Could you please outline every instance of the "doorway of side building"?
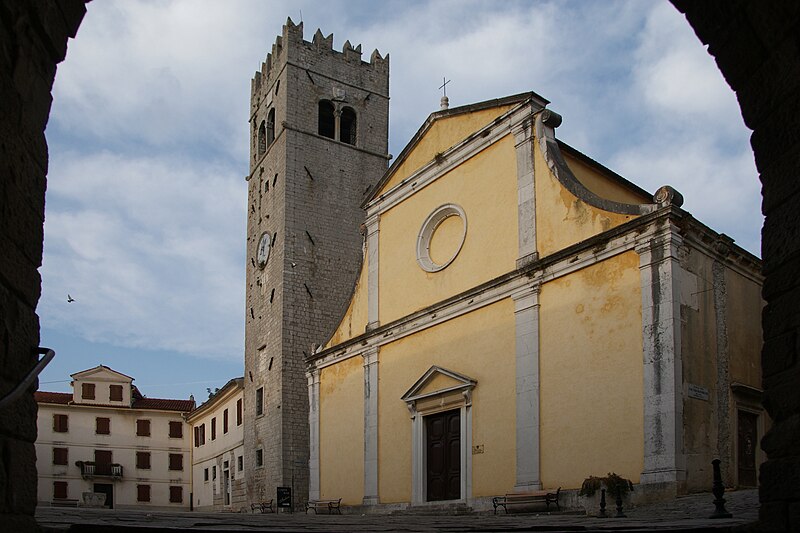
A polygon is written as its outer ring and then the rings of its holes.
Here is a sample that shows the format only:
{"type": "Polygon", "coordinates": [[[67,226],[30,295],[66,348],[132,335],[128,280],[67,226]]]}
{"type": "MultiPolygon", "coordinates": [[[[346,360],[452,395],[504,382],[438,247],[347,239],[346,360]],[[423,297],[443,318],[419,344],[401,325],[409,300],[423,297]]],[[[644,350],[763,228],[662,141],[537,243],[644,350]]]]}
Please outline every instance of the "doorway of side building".
{"type": "Polygon", "coordinates": [[[93,493],[101,493],[106,495],[105,506],[110,509],[114,509],[113,501],[114,503],[113,492],[113,484],[107,484],[95,483],[93,487],[93,493]]]}
{"type": "Polygon", "coordinates": [[[224,506],[230,506],[231,502],[231,490],[230,475],[229,462],[225,461],[223,465],[223,484],[224,506]]]}
{"type": "Polygon", "coordinates": [[[460,408],[431,415],[425,416],[426,486],[427,501],[455,500],[461,498],[461,431],[460,408]]]}
{"type": "Polygon", "coordinates": [[[756,451],[758,440],[758,414],[743,410],[737,410],[737,478],[739,487],[757,487],[757,474],[756,451]]]}

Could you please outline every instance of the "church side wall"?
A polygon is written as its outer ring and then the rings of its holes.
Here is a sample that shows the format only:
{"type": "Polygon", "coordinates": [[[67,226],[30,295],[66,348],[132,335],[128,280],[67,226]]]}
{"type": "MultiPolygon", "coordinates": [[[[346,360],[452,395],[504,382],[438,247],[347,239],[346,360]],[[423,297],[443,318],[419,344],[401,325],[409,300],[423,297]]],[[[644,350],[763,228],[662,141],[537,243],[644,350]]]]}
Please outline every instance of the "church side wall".
{"type": "Polygon", "coordinates": [[[634,218],[634,215],[624,215],[598,209],[580,200],[562,186],[551,172],[547,165],[540,149],[534,146],[534,175],[536,206],[536,234],[537,248],[540,257],[544,257],[617,226],[634,218]]]}
{"type": "Polygon", "coordinates": [[[635,252],[629,251],[542,285],[540,297],[540,354],[541,480],[545,488],[578,488],[588,475],[602,476],[612,471],[637,483],[643,468],[643,397],[642,330],[639,259],[635,252]]]}
{"type": "Polygon", "coordinates": [[[381,347],[379,354],[379,408],[378,423],[379,445],[379,491],[381,503],[411,502],[412,478],[412,424],[406,404],[400,397],[433,365],[464,374],[477,381],[472,398],[472,446],[482,445],[482,453],[472,455],[472,495],[476,497],[496,495],[511,491],[515,483],[514,468],[510,464],[515,456],[515,359],[514,304],[510,298],[501,301],[381,347]]]}
{"type": "Polygon", "coordinates": [[[648,203],[652,201],[652,198],[643,196],[635,193],[630,189],[626,188],[619,183],[608,178],[595,169],[568,153],[562,153],[570,169],[580,182],[588,189],[600,197],[622,203],[635,204],[648,203]]]}
{"type": "Polygon", "coordinates": [[[354,357],[322,370],[320,378],[320,497],[324,499],[335,499],[342,498],[343,505],[361,505],[364,494],[364,380],[363,361],[361,357],[354,357]]]}
{"type": "Polygon", "coordinates": [[[509,207],[517,204],[516,160],[513,136],[508,135],[382,215],[380,220],[379,271],[379,318],[382,325],[513,270],[517,256],[517,212],[509,207]],[[463,247],[454,261],[444,270],[432,273],[422,270],[417,263],[416,248],[418,234],[427,217],[437,208],[448,203],[458,204],[464,210],[467,223],[466,235],[463,247]],[[424,290],[409,291],[410,287],[424,287],[424,290]]]}

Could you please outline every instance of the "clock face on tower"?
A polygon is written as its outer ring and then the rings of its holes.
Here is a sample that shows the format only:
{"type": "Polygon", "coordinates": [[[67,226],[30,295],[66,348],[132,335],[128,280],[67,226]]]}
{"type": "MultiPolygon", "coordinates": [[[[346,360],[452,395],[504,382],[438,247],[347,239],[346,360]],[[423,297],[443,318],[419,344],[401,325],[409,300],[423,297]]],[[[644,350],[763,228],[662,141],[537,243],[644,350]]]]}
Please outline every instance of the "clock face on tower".
{"type": "Polygon", "coordinates": [[[257,253],[257,261],[259,268],[264,268],[266,264],[269,257],[271,242],[271,237],[269,233],[265,231],[262,235],[260,240],[258,244],[257,253]]]}

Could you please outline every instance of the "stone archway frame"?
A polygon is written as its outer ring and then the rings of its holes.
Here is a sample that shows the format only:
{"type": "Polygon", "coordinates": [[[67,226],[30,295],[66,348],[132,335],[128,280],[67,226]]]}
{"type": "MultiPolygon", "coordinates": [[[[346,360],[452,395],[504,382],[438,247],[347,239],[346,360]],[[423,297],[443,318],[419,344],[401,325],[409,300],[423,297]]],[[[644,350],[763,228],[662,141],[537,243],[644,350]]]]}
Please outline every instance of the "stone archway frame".
{"type": "MultiPolygon", "coordinates": [[[[460,409],[460,446],[461,498],[457,501],[466,502],[472,497],[472,456],[471,452],[472,434],[472,391],[477,384],[477,380],[456,372],[433,365],[427,370],[401,398],[407,405],[412,423],[412,505],[427,505],[425,477],[425,433],[422,417],[449,410],[460,409]],[[445,376],[456,383],[444,388],[425,391],[426,387],[438,376],[445,376]]],[[[438,504],[443,502],[432,502],[438,504]]]]}

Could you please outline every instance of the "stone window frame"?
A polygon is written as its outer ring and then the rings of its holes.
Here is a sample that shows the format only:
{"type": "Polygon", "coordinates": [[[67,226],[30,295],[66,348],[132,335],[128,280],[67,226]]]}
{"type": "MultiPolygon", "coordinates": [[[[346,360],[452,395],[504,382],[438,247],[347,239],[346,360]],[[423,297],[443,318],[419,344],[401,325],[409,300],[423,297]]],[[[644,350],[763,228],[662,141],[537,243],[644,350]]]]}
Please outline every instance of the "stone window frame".
{"type": "Polygon", "coordinates": [[[462,374],[433,365],[414,384],[401,398],[405,402],[410,415],[412,426],[412,506],[442,504],[440,501],[428,502],[425,469],[427,462],[426,454],[424,417],[456,409],[460,409],[460,451],[461,495],[458,500],[449,500],[464,502],[472,497],[472,455],[471,451],[473,426],[472,421],[472,392],[478,381],[462,374]],[[457,385],[430,392],[421,392],[424,388],[436,375],[444,375],[456,381],[457,385]]]}

